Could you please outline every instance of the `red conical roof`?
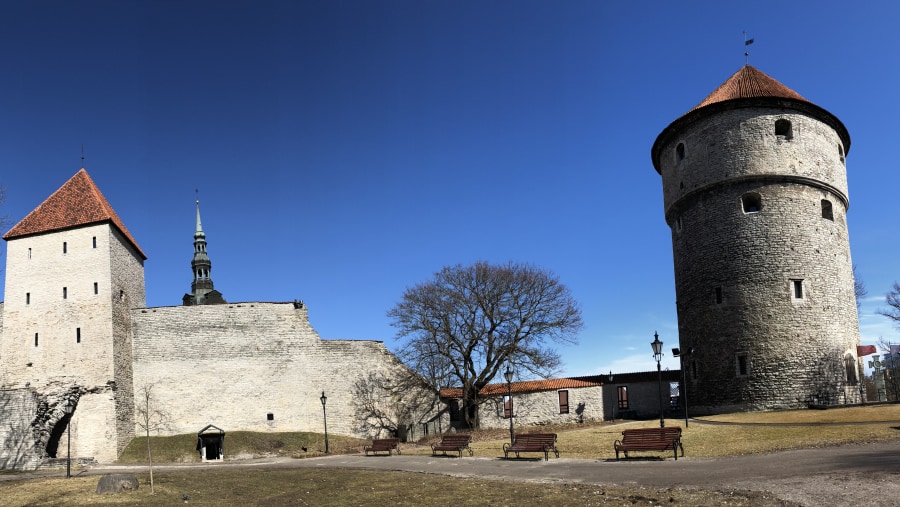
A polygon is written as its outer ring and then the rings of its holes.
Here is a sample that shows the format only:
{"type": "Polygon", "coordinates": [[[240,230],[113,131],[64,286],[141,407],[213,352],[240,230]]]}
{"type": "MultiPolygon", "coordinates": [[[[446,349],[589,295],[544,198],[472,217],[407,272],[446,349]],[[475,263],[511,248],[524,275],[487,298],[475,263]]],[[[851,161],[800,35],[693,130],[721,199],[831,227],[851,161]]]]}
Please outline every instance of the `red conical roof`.
{"type": "Polygon", "coordinates": [[[82,169],[4,235],[3,239],[8,240],[20,237],[106,222],[110,222],[121,232],[145,260],[146,256],[86,171],[83,167],[82,169]]]}
{"type": "Polygon", "coordinates": [[[763,72],[749,65],[745,65],[696,106],[692,110],[716,103],[737,99],[766,97],[787,98],[806,102],[810,102],[791,89],[785,86],[763,72]]]}

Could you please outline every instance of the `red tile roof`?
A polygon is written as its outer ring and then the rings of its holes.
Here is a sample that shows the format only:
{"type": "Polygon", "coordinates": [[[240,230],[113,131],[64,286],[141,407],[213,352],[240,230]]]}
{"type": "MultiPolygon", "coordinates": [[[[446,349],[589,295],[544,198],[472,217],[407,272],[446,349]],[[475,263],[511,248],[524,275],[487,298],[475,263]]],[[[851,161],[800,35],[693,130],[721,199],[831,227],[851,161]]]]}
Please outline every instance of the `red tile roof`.
{"type": "Polygon", "coordinates": [[[142,257],[147,258],[137,243],[88,174],[83,168],[4,235],[5,240],[88,225],[109,222],[123,234],[142,257]]]}
{"type": "Polygon", "coordinates": [[[805,102],[810,102],[797,93],[763,72],[749,65],[745,65],[696,106],[692,110],[700,108],[711,104],[735,99],[768,97],[793,99],[805,102]]]}
{"type": "MultiPolygon", "coordinates": [[[[595,387],[603,384],[600,383],[564,378],[557,379],[540,380],[516,382],[511,383],[512,393],[526,393],[571,388],[595,387]]],[[[481,397],[504,395],[508,393],[507,383],[490,384],[481,389],[479,393],[481,397]]],[[[440,397],[445,398],[462,398],[462,388],[444,388],[440,390],[440,397]]]]}

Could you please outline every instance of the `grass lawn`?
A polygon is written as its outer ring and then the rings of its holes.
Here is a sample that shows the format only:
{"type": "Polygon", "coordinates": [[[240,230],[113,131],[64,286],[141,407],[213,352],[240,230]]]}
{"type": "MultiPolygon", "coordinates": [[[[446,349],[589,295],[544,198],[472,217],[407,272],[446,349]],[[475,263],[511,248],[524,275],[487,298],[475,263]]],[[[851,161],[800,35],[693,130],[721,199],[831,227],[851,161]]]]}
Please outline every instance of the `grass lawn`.
{"type": "MultiPolygon", "coordinates": [[[[189,505],[244,506],[314,505],[319,506],[387,505],[406,506],[439,505],[469,506],[496,505],[610,506],[615,505],[789,505],[766,493],[705,491],[678,488],[661,490],[576,484],[511,483],[413,473],[331,469],[225,469],[154,473],[156,494],[150,496],[147,473],[137,474],[142,486],[137,492],[115,495],[96,495],[97,476],[0,481],[0,503],[5,506],[108,505],[170,506],[184,503],[181,495],[185,492],[190,496],[189,505]]],[[[730,414],[696,419],[682,433],[687,457],[710,457],[769,452],[782,449],[825,446],[856,442],[874,442],[900,438],[900,405],[876,405],[842,409],[730,414]]],[[[559,436],[558,445],[562,458],[613,459],[613,443],[625,428],[658,426],[658,420],[649,421],[609,423],[571,427],[517,428],[518,431],[556,432],[559,436]]],[[[281,455],[299,458],[319,455],[325,446],[321,435],[306,433],[281,433],[267,434],[236,432],[226,434],[226,456],[281,455]]],[[[152,438],[156,462],[195,461],[195,435],[152,438]]],[[[508,438],[508,430],[487,430],[474,433],[475,457],[486,458],[502,456],[502,445],[508,438]]],[[[367,441],[329,435],[329,446],[332,452],[358,453],[367,441]]],[[[138,437],[127,449],[122,462],[143,462],[146,441],[138,437]]],[[[430,454],[430,448],[426,444],[400,444],[404,454],[430,454]]],[[[684,420],[667,419],[666,426],[684,426],[684,420]]]]}

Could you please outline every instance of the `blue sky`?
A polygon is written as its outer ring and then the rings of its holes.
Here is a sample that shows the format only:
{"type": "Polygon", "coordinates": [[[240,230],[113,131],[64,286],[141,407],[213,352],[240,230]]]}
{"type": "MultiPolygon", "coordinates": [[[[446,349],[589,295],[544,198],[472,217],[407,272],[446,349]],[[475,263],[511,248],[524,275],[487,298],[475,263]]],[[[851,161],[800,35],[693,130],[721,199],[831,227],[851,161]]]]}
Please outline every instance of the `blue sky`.
{"type": "MultiPolygon", "coordinates": [[[[871,293],[860,312],[863,344],[900,338],[885,318],[875,314],[897,273],[896,195],[900,182],[896,153],[900,104],[897,98],[900,4],[889,2],[795,2],[391,1],[120,2],[6,2],[0,8],[0,184],[7,188],[7,202],[0,211],[13,225],[79,170],[83,143],[87,170],[149,257],[145,265],[148,306],[177,306],[190,287],[195,188],[199,190],[214,284],[230,302],[305,300],[312,323],[323,338],[375,339],[397,346],[386,314],[407,287],[427,280],[442,266],[479,260],[529,262],[555,272],[581,303],[585,324],[578,346],[560,347],[567,375],[654,369],[649,343],[657,330],[667,349],[678,344],[670,232],[663,219],[661,182],[650,161],[650,147],[661,130],[700,101],[744,64],[744,30],[752,39],[750,63],[837,116],[848,128],[853,142],[847,160],[851,205],[848,215],[853,260],[871,293]]],[[[678,368],[669,353],[662,366],[678,368]]]]}

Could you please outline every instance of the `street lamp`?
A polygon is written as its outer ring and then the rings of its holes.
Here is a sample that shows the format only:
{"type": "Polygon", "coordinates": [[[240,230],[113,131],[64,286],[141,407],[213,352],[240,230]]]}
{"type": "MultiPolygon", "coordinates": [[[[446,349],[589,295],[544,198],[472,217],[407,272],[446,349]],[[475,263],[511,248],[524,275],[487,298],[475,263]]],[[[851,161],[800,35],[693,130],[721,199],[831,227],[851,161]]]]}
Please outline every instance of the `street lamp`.
{"type": "Polygon", "coordinates": [[[510,441],[510,445],[514,445],[515,441],[514,435],[513,418],[513,404],[511,394],[511,383],[513,376],[513,372],[509,366],[508,367],[504,374],[507,382],[508,392],[509,420],[510,441]]]}
{"type": "Polygon", "coordinates": [[[681,395],[683,399],[684,416],[686,429],[688,426],[688,409],[687,390],[684,357],[687,356],[692,355],[694,350],[693,347],[689,347],[682,351],[678,348],[673,348],[672,351],[674,357],[679,357],[682,378],[681,389],[681,395]]]}
{"type": "Polygon", "coordinates": [[[655,340],[651,344],[654,354],[653,354],[657,364],[658,373],[659,401],[660,427],[663,428],[665,425],[664,421],[663,408],[662,383],[661,374],[661,367],[660,363],[662,355],[663,342],[659,340],[658,333],[655,331],[654,336],[655,340]]]}
{"type": "MultiPolygon", "coordinates": [[[[618,403],[618,396],[616,396],[616,403],[612,405],[612,411],[611,409],[612,418],[612,422],[615,422],[615,414],[616,406],[618,403]]],[[[613,381],[613,375],[611,371],[611,369],[608,376],[609,384],[612,385],[613,381]]]]}
{"type": "Polygon", "coordinates": [[[69,401],[64,409],[67,419],[67,456],[66,479],[71,478],[71,417],[74,411],[74,407],[69,401]]]}
{"type": "Polygon", "coordinates": [[[320,400],[323,408],[323,418],[325,434],[325,454],[329,454],[329,445],[327,429],[327,425],[326,404],[327,398],[323,390],[320,400]]]}

